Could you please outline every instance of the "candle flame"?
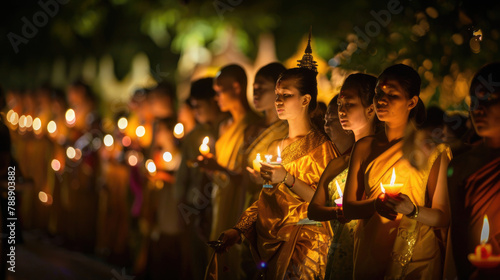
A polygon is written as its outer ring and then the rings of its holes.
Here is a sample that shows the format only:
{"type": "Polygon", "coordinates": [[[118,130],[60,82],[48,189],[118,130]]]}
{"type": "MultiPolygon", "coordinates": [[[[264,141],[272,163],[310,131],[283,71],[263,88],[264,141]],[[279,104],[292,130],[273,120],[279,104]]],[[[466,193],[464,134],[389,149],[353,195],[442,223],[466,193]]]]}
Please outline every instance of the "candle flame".
{"type": "Polygon", "coordinates": [[[384,188],[382,183],[380,183],[380,185],[382,193],[384,193],[385,195],[386,191],[385,193],[385,188],[384,188]]]}
{"type": "Polygon", "coordinates": [[[145,134],[145,127],[141,125],[137,127],[136,130],[136,135],[139,137],[143,137],[145,134]]]}
{"type": "Polygon", "coordinates": [[[340,197],[344,196],[343,195],[343,194],[339,185],[336,179],[335,184],[336,182],[337,192],[338,192],[340,197]]]}
{"type": "Polygon", "coordinates": [[[391,178],[390,185],[393,186],[395,182],[396,176],[395,172],[395,168],[393,168],[393,172],[391,178]]]}
{"type": "Polygon", "coordinates": [[[119,128],[119,129],[124,130],[128,125],[128,120],[124,117],[123,117],[119,119],[117,124],[119,128]]]}
{"type": "Polygon", "coordinates": [[[257,153],[256,158],[257,161],[261,161],[261,158],[260,153],[257,153]]]}
{"type": "Polygon", "coordinates": [[[113,145],[114,141],[113,137],[111,136],[113,135],[108,134],[104,137],[103,141],[105,145],[105,146],[109,147],[113,145]]]}
{"type": "Polygon", "coordinates": [[[182,123],[177,123],[174,128],[174,136],[179,139],[180,137],[181,139],[184,135],[184,127],[182,123]]]}
{"type": "Polygon", "coordinates": [[[57,127],[56,123],[54,123],[56,122],[52,120],[48,123],[47,127],[47,131],[52,134],[53,133],[56,131],[57,127]]]}
{"type": "Polygon", "coordinates": [[[279,159],[281,157],[279,145],[277,148],[277,155],[279,159]]]}
{"type": "Polygon", "coordinates": [[[171,153],[167,151],[167,153],[166,151],[163,155],[163,158],[165,162],[169,162],[172,161],[173,157],[171,153]]]}
{"type": "Polygon", "coordinates": [[[155,173],[156,171],[156,166],[154,162],[152,161],[154,160],[149,159],[147,160],[145,165],[147,170],[151,173],[155,173]]]}
{"type": "Polygon", "coordinates": [[[488,215],[484,215],[483,221],[483,225],[481,233],[481,244],[486,244],[489,238],[489,222],[487,216],[488,215]]]}
{"type": "Polygon", "coordinates": [[[203,140],[202,144],[207,145],[209,141],[209,137],[207,135],[203,140]]]}
{"type": "Polygon", "coordinates": [[[65,114],[66,122],[71,125],[75,123],[76,117],[75,111],[71,108],[67,110],[65,114]]]}
{"type": "Polygon", "coordinates": [[[266,161],[268,163],[270,163],[272,159],[272,155],[265,155],[266,161]]]}

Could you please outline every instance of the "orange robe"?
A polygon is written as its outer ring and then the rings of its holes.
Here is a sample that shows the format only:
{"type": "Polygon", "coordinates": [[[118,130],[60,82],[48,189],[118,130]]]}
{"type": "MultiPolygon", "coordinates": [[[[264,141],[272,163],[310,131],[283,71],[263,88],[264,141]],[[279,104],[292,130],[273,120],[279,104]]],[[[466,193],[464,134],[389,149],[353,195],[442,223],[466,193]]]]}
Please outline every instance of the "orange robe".
{"type": "MultiPolygon", "coordinates": [[[[442,275],[441,270],[441,257],[439,244],[432,227],[420,223],[401,214],[393,221],[387,219],[376,213],[367,219],[359,220],[354,239],[354,279],[440,279],[442,275]]],[[[412,167],[408,161],[402,158],[402,140],[388,149],[367,165],[365,172],[365,194],[367,199],[373,199],[382,194],[380,184],[387,184],[391,181],[392,171],[395,167],[396,179],[395,183],[404,183],[401,193],[408,195],[414,204],[421,206],[431,207],[426,198],[428,177],[433,164],[444,151],[451,158],[450,148],[440,144],[429,158],[425,169],[420,171],[412,167]]]]}
{"type": "Polygon", "coordinates": [[[479,271],[467,260],[467,255],[474,252],[476,246],[480,244],[484,215],[487,215],[489,222],[489,238],[488,242],[492,247],[493,255],[500,255],[500,151],[480,145],[461,155],[451,162],[448,173],[448,182],[452,222],[448,252],[453,254],[447,254],[447,265],[451,264],[451,268],[447,266],[446,277],[458,277],[463,280],[470,277],[482,279],[500,279],[500,268],[479,271]]]}
{"type": "MultiPolygon", "coordinates": [[[[307,219],[307,209],[309,204],[283,184],[279,183],[270,188],[262,189],[259,199],[243,213],[236,227],[243,232],[252,245],[252,251],[254,259],[264,270],[265,279],[288,279],[296,277],[300,279],[323,279],[325,271],[327,254],[329,243],[332,234],[329,222],[315,222],[307,219]]],[[[282,154],[282,164],[289,174],[306,183],[315,189],[323,171],[331,160],[340,155],[325,135],[313,130],[301,139],[284,148],[282,154]]]]}

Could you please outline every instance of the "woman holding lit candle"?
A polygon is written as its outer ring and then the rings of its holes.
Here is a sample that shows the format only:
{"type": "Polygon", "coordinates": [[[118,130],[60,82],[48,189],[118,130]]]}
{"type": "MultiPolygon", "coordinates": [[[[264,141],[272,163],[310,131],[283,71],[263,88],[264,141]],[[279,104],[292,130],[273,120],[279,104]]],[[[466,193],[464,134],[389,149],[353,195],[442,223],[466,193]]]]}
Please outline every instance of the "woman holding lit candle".
{"type": "MultiPolygon", "coordinates": [[[[214,189],[211,194],[212,204],[212,224],[210,236],[211,241],[217,239],[222,231],[232,226],[244,210],[244,202],[247,182],[242,180],[246,161],[244,156],[245,146],[245,132],[258,121],[259,117],[251,110],[248,103],[246,91],[247,87],[247,77],[244,69],[240,65],[232,64],[223,67],[213,80],[213,88],[216,93],[216,99],[221,111],[229,113],[230,117],[219,124],[219,136],[215,144],[214,156],[206,157],[199,155],[198,164],[211,178],[214,189]]],[[[237,279],[240,269],[240,248],[222,256],[218,261],[228,268],[225,273],[221,274],[219,279],[237,279]]]]}
{"type": "Polygon", "coordinates": [[[246,149],[245,153],[247,160],[247,169],[254,184],[249,184],[245,204],[246,207],[250,206],[253,202],[257,200],[262,188],[263,182],[260,176],[251,176],[260,173],[260,162],[256,160],[257,154],[260,154],[262,160],[264,160],[264,156],[271,142],[277,139],[282,139],[288,135],[288,125],[286,121],[279,119],[276,110],[274,103],[276,97],[274,91],[276,86],[276,82],[280,74],[287,69],[280,63],[274,62],[264,66],[257,71],[253,87],[254,88],[253,101],[256,110],[264,113],[264,118],[259,130],[252,139],[254,139],[246,149]]]}
{"type": "MultiPolygon", "coordinates": [[[[353,269],[352,254],[354,243],[353,234],[357,223],[356,219],[349,222],[344,219],[342,211],[343,193],[348,170],[348,164],[351,150],[350,146],[343,155],[331,161],[321,176],[317,189],[308,209],[308,218],[318,221],[326,221],[330,220],[333,231],[333,239],[329,250],[328,265],[325,279],[348,279],[352,277],[353,269]]],[[[368,136],[375,134],[377,120],[373,103],[374,91],[377,78],[366,74],[359,73],[348,76],[343,85],[337,100],[338,108],[338,116],[341,126],[344,130],[354,134],[355,141],[368,136]]]]}
{"type": "Polygon", "coordinates": [[[344,216],[348,219],[359,219],[354,238],[354,279],[401,279],[405,278],[420,279],[442,279],[441,254],[437,238],[434,232],[434,227],[448,227],[449,221],[446,180],[446,170],[450,155],[449,148],[444,145],[438,145],[422,171],[412,167],[408,160],[403,157],[402,146],[404,133],[411,120],[421,124],[425,118],[425,109],[419,97],[421,80],[417,72],[410,67],[399,63],[385,69],[378,79],[374,101],[375,110],[379,120],[385,122],[385,133],[379,133],[372,137],[366,137],[357,141],[353,149],[344,194],[344,216]],[[393,184],[405,184],[398,196],[390,196],[382,193],[381,184],[390,184],[393,170],[395,170],[393,184]]]}
{"type": "MultiPolygon", "coordinates": [[[[300,68],[289,69],[282,73],[277,83],[275,104],[279,119],[288,121],[289,131],[288,136],[271,144],[268,151],[276,158],[278,146],[280,147],[282,162],[280,166],[263,163],[260,172],[261,177],[272,184],[272,188],[263,188],[258,200],[244,212],[236,226],[222,233],[222,252],[240,241],[243,235],[249,240],[254,258],[263,270],[265,279],[280,279],[297,277],[301,279],[323,279],[325,270],[328,246],[331,235],[331,230],[328,224],[307,220],[307,207],[313,195],[320,176],[329,161],[339,155],[326,135],[313,128],[309,115],[316,106],[317,92],[316,69],[314,64],[306,66],[307,62],[303,58],[300,68]]],[[[310,55],[310,46],[304,56],[310,55]]]]}
{"type": "MultiPolygon", "coordinates": [[[[447,260],[454,260],[455,266],[447,269],[448,277],[463,279],[500,279],[500,262],[496,262],[496,267],[486,269],[482,267],[485,263],[491,262],[491,258],[500,255],[500,102],[500,63],[496,62],[484,66],[477,72],[472,80],[469,92],[470,98],[470,114],[473,126],[477,134],[483,139],[471,149],[452,160],[450,164],[448,180],[452,222],[451,227],[451,244],[447,260]],[[491,247],[490,254],[478,254],[479,262],[472,264],[467,257],[481,247],[491,247]],[[489,223],[489,229],[483,229],[483,225],[489,223]],[[484,231],[484,241],[482,236],[484,231]]],[[[446,262],[451,265],[454,262],[446,262]]]]}

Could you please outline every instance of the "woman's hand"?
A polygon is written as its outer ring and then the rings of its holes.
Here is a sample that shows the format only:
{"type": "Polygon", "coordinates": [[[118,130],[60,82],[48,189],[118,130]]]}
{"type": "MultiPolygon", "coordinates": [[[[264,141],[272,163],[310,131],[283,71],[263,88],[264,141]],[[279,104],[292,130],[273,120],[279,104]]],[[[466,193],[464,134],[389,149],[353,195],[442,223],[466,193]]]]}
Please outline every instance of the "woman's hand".
{"type": "Polygon", "coordinates": [[[260,172],[261,176],[264,180],[269,182],[272,184],[274,184],[282,182],[287,172],[282,165],[272,165],[267,163],[261,162],[262,167],[260,172]]]}
{"type": "Polygon", "coordinates": [[[199,155],[197,158],[197,166],[205,170],[206,171],[210,171],[212,172],[217,170],[221,170],[222,168],[217,162],[213,156],[207,156],[199,155]]]}
{"type": "Polygon", "coordinates": [[[386,205],[396,212],[401,213],[405,215],[407,215],[413,212],[415,206],[408,196],[404,194],[399,193],[398,196],[393,197],[388,195],[386,197],[386,201],[387,201],[386,205]]]}
{"type": "Polygon", "coordinates": [[[350,222],[350,220],[345,218],[343,214],[343,208],[341,207],[335,207],[335,211],[337,219],[340,223],[344,224],[350,222]]]}
{"type": "Polygon", "coordinates": [[[241,243],[241,237],[240,232],[239,232],[235,229],[232,228],[225,231],[221,234],[219,238],[222,242],[220,246],[217,250],[217,252],[222,253],[224,253],[228,251],[230,247],[231,247],[237,243],[241,243]]]}
{"type": "Polygon", "coordinates": [[[246,169],[249,173],[250,174],[250,178],[254,183],[259,184],[263,184],[264,182],[264,181],[261,176],[261,173],[249,167],[246,167],[246,169]]]}
{"type": "Polygon", "coordinates": [[[397,216],[397,212],[394,211],[388,204],[387,199],[388,195],[381,193],[377,198],[374,203],[375,207],[375,209],[379,215],[380,215],[390,220],[395,220],[397,216]]]}

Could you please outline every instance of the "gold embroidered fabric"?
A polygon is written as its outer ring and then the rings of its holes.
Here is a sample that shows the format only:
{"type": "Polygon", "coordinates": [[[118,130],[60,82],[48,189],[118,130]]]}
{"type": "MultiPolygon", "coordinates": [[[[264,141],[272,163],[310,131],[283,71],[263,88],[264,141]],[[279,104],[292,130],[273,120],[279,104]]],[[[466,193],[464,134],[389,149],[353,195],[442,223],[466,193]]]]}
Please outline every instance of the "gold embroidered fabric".
{"type": "MultiPolygon", "coordinates": [[[[301,267],[301,279],[312,279],[316,277],[323,278],[326,266],[327,245],[331,236],[331,228],[327,222],[323,222],[321,227],[314,225],[296,225],[301,220],[307,218],[307,209],[309,204],[283,184],[276,184],[270,189],[262,189],[259,199],[243,213],[236,226],[247,234],[244,234],[252,244],[252,253],[257,261],[266,263],[267,268],[264,279],[282,279],[288,275],[295,275],[297,267],[301,267]]],[[[339,155],[332,144],[321,132],[313,131],[290,145],[282,151],[283,165],[287,172],[315,189],[321,175],[329,162],[339,155]]]]}

